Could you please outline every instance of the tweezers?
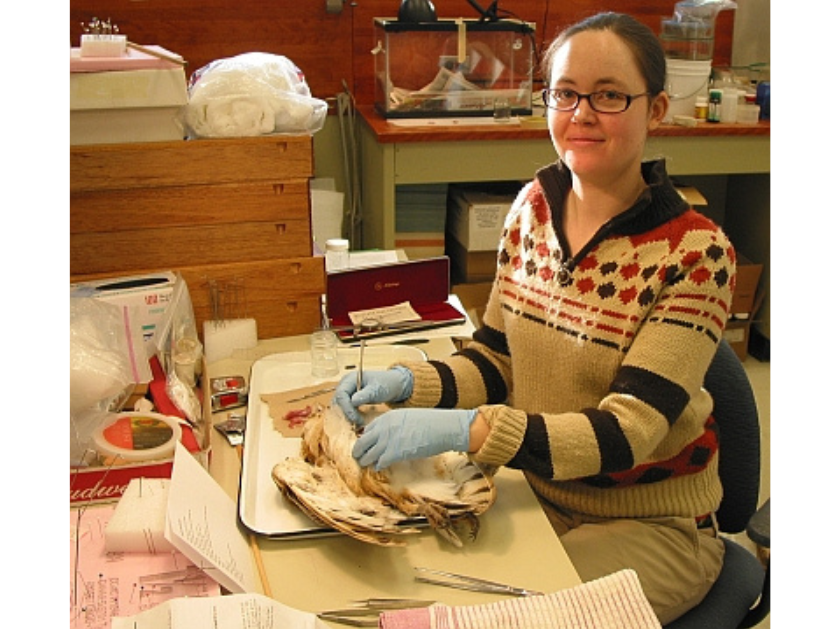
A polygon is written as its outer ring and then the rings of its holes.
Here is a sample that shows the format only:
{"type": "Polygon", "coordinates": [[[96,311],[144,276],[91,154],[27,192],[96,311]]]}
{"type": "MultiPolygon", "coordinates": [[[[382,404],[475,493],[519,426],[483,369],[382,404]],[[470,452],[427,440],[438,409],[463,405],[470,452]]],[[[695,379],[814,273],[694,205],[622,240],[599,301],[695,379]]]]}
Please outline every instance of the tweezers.
{"type": "Polygon", "coordinates": [[[311,392],[295,398],[291,399],[285,401],[286,404],[291,403],[297,402],[314,397],[318,396],[336,389],[336,384],[331,386],[325,387],[311,392]]]}
{"type": "Polygon", "coordinates": [[[436,575],[444,578],[435,579],[415,574],[415,580],[421,582],[459,589],[482,592],[505,594],[517,596],[529,596],[540,595],[544,593],[500,583],[459,574],[418,567],[413,570],[422,573],[436,575]]]}
{"type": "Polygon", "coordinates": [[[350,626],[361,627],[378,627],[379,617],[383,612],[396,610],[427,607],[433,605],[435,601],[399,598],[372,598],[353,602],[354,606],[341,609],[331,610],[318,613],[318,618],[350,626]]]}

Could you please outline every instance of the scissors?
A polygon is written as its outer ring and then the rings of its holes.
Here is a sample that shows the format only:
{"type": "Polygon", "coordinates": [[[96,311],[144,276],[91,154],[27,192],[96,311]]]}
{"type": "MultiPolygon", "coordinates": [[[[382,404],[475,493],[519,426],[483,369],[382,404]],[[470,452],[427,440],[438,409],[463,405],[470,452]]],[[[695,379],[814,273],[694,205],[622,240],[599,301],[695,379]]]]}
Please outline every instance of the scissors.
{"type": "Polygon", "coordinates": [[[460,574],[435,570],[427,568],[415,567],[414,569],[418,574],[414,577],[416,581],[448,587],[472,591],[513,595],[518,596],[529,596],[540,595],[544,593],[496,582],[460,574]],[[436,579],[422,575],[424,574],[435,575],[442,578],[436,579]]]}

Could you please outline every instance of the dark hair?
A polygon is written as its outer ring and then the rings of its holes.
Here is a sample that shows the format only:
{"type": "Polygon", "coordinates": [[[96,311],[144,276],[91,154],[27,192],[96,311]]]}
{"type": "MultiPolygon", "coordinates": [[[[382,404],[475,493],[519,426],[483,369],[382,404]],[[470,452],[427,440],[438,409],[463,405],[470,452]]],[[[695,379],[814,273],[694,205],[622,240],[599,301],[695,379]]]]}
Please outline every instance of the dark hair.
{"type": "Polygon", "coordinates": [[[611,31],[621,38],[631,50],[646,84],[647,91],[655,95],[665,90],[666,72],[666,63],[664,51],[657,37],[650,28],[629,15],[612,12],[605,12],[594,15],[568,27],[557,36],[547,49],[542,59],[542,76],[545,82],[550,80],[554,56],[557,50],[573,36],[581,32],[594,30],[611,31]]]}

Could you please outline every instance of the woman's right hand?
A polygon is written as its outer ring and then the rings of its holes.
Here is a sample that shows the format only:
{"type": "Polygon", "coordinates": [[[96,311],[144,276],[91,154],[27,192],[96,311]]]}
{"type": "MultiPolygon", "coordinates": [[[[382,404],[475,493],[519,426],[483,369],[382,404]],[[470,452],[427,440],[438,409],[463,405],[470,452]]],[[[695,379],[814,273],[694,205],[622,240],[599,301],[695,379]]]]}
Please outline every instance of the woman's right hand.
{"type": "Polygon", "coordinates": [[[356,425],[361,425],[364,421],[356,409],[362,405],[379,403],[400,402],[411,396],[413,388],[413,379],[412,372],[405,367],[398,366],[382,371],[365,371],[362,377],[361,388],[357,389],[357,372],[353,372],[344,376],[337,386],[332,402],[339,407],[350,422],[356,425]]]}

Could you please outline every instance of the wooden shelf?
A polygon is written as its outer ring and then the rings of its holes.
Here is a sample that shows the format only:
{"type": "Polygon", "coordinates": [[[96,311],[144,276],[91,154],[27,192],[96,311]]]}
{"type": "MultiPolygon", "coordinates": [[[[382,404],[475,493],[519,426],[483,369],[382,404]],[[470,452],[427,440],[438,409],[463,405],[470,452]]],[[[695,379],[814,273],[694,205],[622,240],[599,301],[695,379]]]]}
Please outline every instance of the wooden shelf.
{"type": "MultiPolygon", "coordinates": [[[[359,113],[379,143],[387,144],[421,142],[459,142],[489,140],[550,140],[546,121],[530,120],[519,125],[498,124],[488,120],[486,124],[475,125],[470,123],[461,127],[447,126],[402,126],[385,119],[371,106],[359,106],[359,113]]],[[[703,122],[692,128],[676,125],[666,124],[650,133],[650,137],[759,137],[770,136],[770,121],[761,121],[754,125],[703,122]]]]}

